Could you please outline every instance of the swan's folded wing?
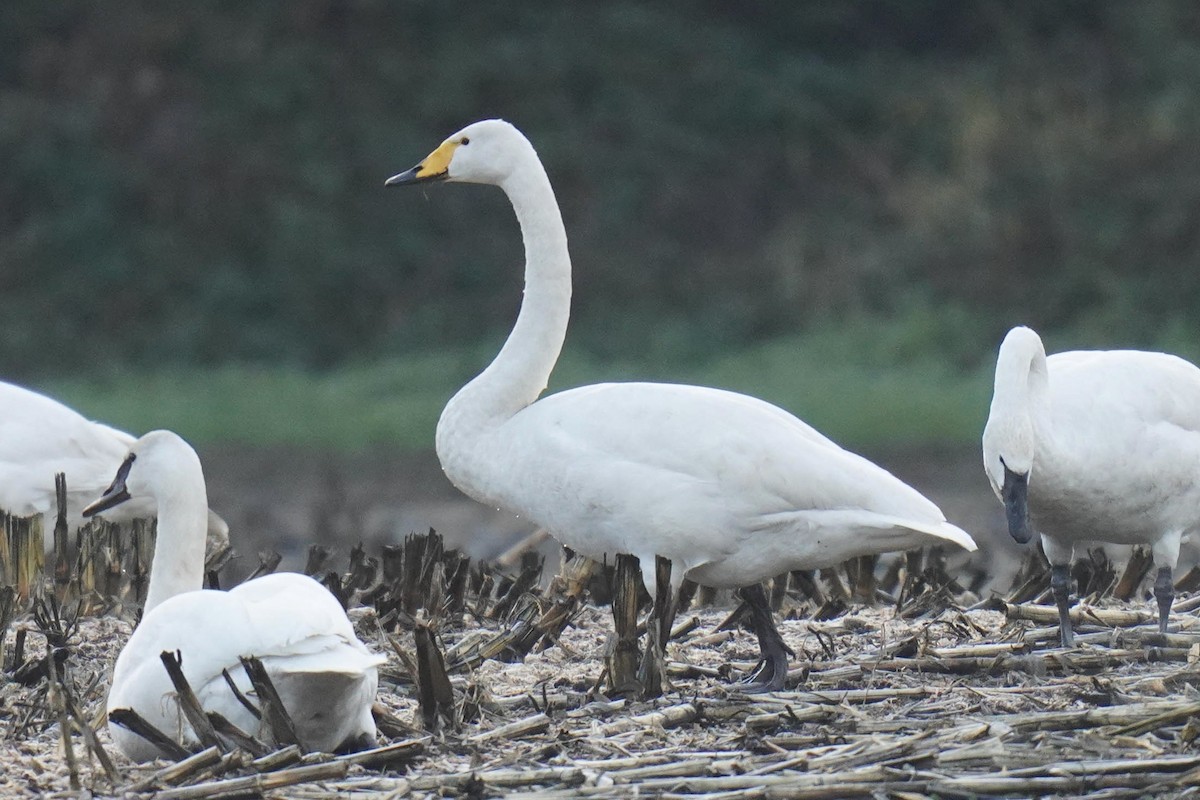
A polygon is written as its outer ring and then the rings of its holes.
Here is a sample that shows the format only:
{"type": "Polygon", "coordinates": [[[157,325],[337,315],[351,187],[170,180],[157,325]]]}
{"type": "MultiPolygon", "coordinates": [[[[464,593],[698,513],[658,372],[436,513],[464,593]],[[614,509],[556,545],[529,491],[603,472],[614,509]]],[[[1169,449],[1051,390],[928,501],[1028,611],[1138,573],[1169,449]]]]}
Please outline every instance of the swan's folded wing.
{"type": "Polygon", "coordinates": [[[685,530],[690,541],[711,529],[713,537],[725,537],[729,529],[754,530],[760,518],[781,513],[833,510],[863,511],[938,527],[946,520],[932,501],[873,462],[841,448],[787,412],[763,401],[724,391],[687,386],[630,383],[597,385],[549,396],[519,413],[504,426],[510,468],[494,478],[513,485],[502,488],[495,499],[510,507],[543,500],[546,508],[512,508],[544,523],[561,507],[578,508],[582,525],[598,517],[612,517],[614,529],[650,526],[668,540],[672,529],[685,530]],[[588,508],[604,509],[606,514],[592,515],[588,508]]]}
{"type": "Polygon", "coordinates": [[[292,645],[287,652],[266,654],[260,658],[268,667],[289,673],[339,673],[349,675],[357,675],[386,663],[386,657],[354,646],[338,636],[323,635],[313,636],[292,645]]]}
{"type": "Polygon", "coordinates": [[[286,652],[292,645],[316,634],[335,634],[350,642],[357,641],[353,627],[339,603],[327,589],[308,576],[292,573],[275,573],[241,584],[228,592],[241,606],[254,629],[256,642],[273,652],[286,652]]]}

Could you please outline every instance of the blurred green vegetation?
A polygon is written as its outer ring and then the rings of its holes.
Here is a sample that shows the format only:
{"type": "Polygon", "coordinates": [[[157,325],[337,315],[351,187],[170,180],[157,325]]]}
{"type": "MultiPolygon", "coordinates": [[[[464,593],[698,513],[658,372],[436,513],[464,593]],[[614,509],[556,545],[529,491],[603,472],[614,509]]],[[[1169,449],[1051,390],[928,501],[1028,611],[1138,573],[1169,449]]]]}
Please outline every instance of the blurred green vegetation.
{"type": "Polygon", "coordinates": [[[783,403],[840,439],[958,438],[986,412],[986,371],[1004,329],[1022,322],[1078,346],[1162,346],[1195,358],[1200,285],[1200,6],[1188,0],[1130,2],[1009,0],[735,4],[731,2],[448,4],[420,0],[54,3],[8,0],[0,13],[0,375],[57,387],[105,420],[194,426],[196,438],[296,438],[295,420],[322,420],[312,439],[350,445],[380,438],[425,444],[441,400],[485,361],[512,321],[520,295],[520,238],[500,193],[470,186],[385,191],[382,179],[417,162],[446,135],[472,120],[499,115],[519,125],[538,147],[557,190],[571,241],[577,286],[568,354],[555,385],[638,374],[733,385],[783,403]],[[906,407],[921,425],[898,421],[906,407]]]}
{"type": "MultiPolygon", "coordinates": [[[[196,443],[290,444],[346,451],[382,446],[417,451],[431,448],[436,421],[447,399],[491,358],[499,342],[407,357],[346,365],[318,373],[293,368],[236,366],[148,372],[122,370],[86,378],[66,378],[40,383],[36,387],[91,415],[136,432],[169,426],[196,443]]],[[[991,377],[989,369],[958,370],[932,358],[881,345],[884,338],[901,343],[913,335],[896,324],[864,320],[835,332],[773,339],[698,363],[660,353],[622,361],[598,360],[569,346],[552,380],[550,391],[609,380],[669,380],[752,392],[795,413],[847,446],[875,448],[916,444],[959,445],[977,441],[987,409],[991,377]]]]}
{"type": "MultiPolygon", "coordinates": [[[[823,327],[820,331],[775,338],[696,361],[669,345],[621,360],[599,359],[569,342],[550,383],[549,392],[601,381],[652,380],[690,383],[752,393],[793,412],[844,446],[876,453],[904,447],[976,447],[989,408],[993,365],[960,366],[940,355],[947,328],[969,331],[957,344],[965,350],[985,349],[982,328],[927,309],[913,309],[899,318],[859,317],[823,327]]],[[[96,418],[135,432],[168,426],[198,444],[294,445],[349,452],[378,447],[416,451],[431,449],[437,418],[447,399],[490,360],[501,342],[489,339],[479,344],[374,361],[355,362],[320,372],[284,366],[230,366],[147,371],[120,369],[86,377],[62,377],[35,383],[35,387],[96,418]]],[[[1085,346],[1079,336],[1050,335],[1046,343],[1051,351],[1085,346]]],[[[1200,349],[1172,348],[1173,333],[1152,345],[1200,359],[1200,349]]]]}

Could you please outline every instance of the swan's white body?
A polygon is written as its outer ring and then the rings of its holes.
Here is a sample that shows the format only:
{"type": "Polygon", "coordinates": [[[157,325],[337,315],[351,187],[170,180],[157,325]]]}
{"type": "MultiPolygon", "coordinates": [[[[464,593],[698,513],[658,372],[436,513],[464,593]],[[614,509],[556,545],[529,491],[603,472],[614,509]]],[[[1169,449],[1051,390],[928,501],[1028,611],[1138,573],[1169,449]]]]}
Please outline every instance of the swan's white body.
{"type": "MultiPolygon", "coordinates": [[[[947,522],[937,506],[883,469],[844,450],[787,412],[752,397],[703,387],[649,383],[602,383],[539,398],[562,347],[569,315],[571,272],[565,231],[549,180],[531,144],[509,123],[493,120],[473,124],[453,136],[417,167],[388,181],[401,184],[437,178],[500,185],[512,202],[522,230],[526,253],[525,295],[517,323],[496,360],[448,402],[437,427],[436,449],[446,475],[467,495],[525,517],[568,546],[596,559],[628,552],[646,562],[657,554],[672,559],[675,587],[686,576],[713,586],[745,586],[789,570],[829,565],[855,555],[905,549],[945,541],[975,550],[971,536],[947,522]]],[[[653,582],[653,569],[642,571],[653,582]]]]}
{"type": "MultiPolygon", "coordinates": [[[[157,728],[190,749],[197,744],[194,733],[181,714],[160,653],[180,652],[183,673],[207,712],[217,712],[246,732],[267,739],[268,729],[232,694],[221,673],[226,669],[242,692],[253,698],[253,690],[238,657],[256,656],[264,663],[306,750],[328,751],[373,740],[376,732],[371,710],[377,687],[377,666],[386,659],[369,651],[357,638],[339,602],[315,580],[298,574],[275,574],[256,579],[227,592],[200,590],[203,566],[206,495],[202,469],[194,451],[174,433],[156,430],[137,440],[108,493],[94,505],[120,501],[121,493],[155,503],[158,519],[158,534],[144,618],[117,659],[107,703],[108,712],[129,707],[157,728]]],[[[145,740],[115,724],[109,727],[117,748],[134,760],[146,761],[162,755],[145,740]]]]}
{"type": "Polygon", "coordinates": [[[1200,369],[1175,355],[1138,351],[1075,351],[1046,356],[1040,337],[1029,328],[1019,327],[1009,332],[1001,346],[997,362],[994,397],[983,438],[984,465],[995,493],[1003,500],[1004,467],[1028,476],[1028,514],[1041,533],[1043,547],[1051,564],[1069,564],[1076,542],[1087,541],[1150,545],[1157,566],[1175,569],[1182,537],[1200,528],[1200,369]]]}
{"type": "Polygon", "coordinates": [[[546,529],[561,542],[596,559],[627,552],[652,565],[655,554],[672,558],[673,574],[715,587],[742,587],[789,570],[830,566],[857,555],[908,549],[944,539],[974,550],[972,539],[945,520],[937,506],[880,467],[841,448],[792,415],[753,397],[704,387],[647,383],[608,383],[553,394],[526,407],[496,429],[455,446],[452,404],[439,427],[438,451],[450,480],[476,499],[508,509],[546,529]]]}
{"type": "MultiPolygon", "coordinates": [[[[0,382],[0,509],[19,516],[43,514],[48,548],[51,544],[56,513],[55,474],[65,473],[67,486],[67,524],[73,532],[82,522],[81,510],[104,491],[135,440],[130,434],[87,419],[68,407],[44,395],[10,383],[0,382]]],[[[104,518],[116,523],[155,517],[154,503],[145,497],[132,499],[103,513],[104,518]]],[[[208,534],[212,546],[228,543],[228,525],[210,510],[207,522],[208,534]]]]}

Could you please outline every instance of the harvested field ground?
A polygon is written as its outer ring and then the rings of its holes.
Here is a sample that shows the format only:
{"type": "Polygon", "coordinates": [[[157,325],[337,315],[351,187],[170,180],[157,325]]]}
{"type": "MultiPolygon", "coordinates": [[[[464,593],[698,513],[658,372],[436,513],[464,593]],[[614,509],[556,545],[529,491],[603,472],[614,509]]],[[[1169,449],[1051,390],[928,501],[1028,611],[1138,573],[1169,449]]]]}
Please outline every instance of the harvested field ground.
{"type": "MultiPolygon", "coordinates": [[[[879,591],[904,599],[835,612],[837,583],[851,584],[853,571],[815,578],[823,600],[795,587],[783,598],[782,635],[797,653],[787,692],[746,696],[724,678],[751,668],[758,654],[754,636],[741,629],[718,630],[734,608],[732,602],[686,610],[675,621],[683,634],[666,647],[670,687],[655,701],[606,697],[600,678],[614,621],[608,608],[583,603],[560,638],[534,637],[532,651],[516,664],[487,659],[452,674],[453,702],[433,733],[424,733],[411,669],[397,656],[382,670],[379,702],[385,731],[375,767],[324,756],[298,761],[290,751],[250,764],[251,756],[210,754],[209,765],[181,775],[167,762],[135,767],[114,752],[108,775],[81,734],[70,737],[80,790],[94,796],[157,794],[160,798],[271,797],[664,797],[759,798],[1085,796],[1092,798],[1193,796],[1200,785],[1200,692],[1200,624],[1191,612],[1200,602],[1181,593],[1168,637],[1156,633],[1148,600],[1107,600],[1101,590],[1075,610],[1078,648],[1059,649],[1053,608],[998,600],[967,609],[977,598],[945,582],[947,573],[927,569],[920,580],[879,565],[879,591]]],[[[45,678],[27,686],[10,681],[0,689],[0,795],[7,797],[72,794],[69,765],[45,678]]],[[[509,604],[498,587],[466,598],[466,611],[436,616],[432,623],[450,665],[489,641],[513,636],[563,600],[555,587],[509,604]]],[[[102,747],[110,741],[101,717],[107,674],[131,626],[108,615],[67,626],[66,687],[102,747]]],[[[393,607],[377,581],[351,593],[352,607],[373,592],[376,606],[351,612],[364,640],[382,652],[415,655],[414,633],[424,629],[393,607]]],[[[22,628],[30,666],[44,663],[45,639],[31,620],[17,621],[7,633],[4,650],[7,666],[22,628]]],[[[1116,584],[1108,565],[1094,562],[1077,576],[1082,586],[1116,584]]],[[[1044,576],[1035,569],[1021,574],[1013,599],[1038,597],[1044,576]]]]}

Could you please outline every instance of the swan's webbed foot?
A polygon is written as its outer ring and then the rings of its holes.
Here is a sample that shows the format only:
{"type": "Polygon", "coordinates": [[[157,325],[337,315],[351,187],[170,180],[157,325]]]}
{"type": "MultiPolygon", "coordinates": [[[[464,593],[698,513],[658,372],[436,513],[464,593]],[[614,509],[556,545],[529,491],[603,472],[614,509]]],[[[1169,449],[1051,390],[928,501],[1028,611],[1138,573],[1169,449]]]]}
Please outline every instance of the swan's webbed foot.
{"type": "Polygon", "coordinates": [[[788,656],[795,656],[794,652],[783,640],[775,625],[768,600],[761,584],[741,588],[739,593],[749,608],[754,629],[758,637],[761,657],[755,668],[744,678],[739,681],[739,687],[742,691],[753,693],[783,690],[788,670],[788,656]]]}
{"type": "Polygon", "coordinates": [[[780,691],[784,689],[788,671],[788,665],[787,656],[781,653],[781,658],[762,658],[751,672],[736,682],[739,690],[746,693],[759,693],[780,691]]]}
{"type": "Polygon", "coordinates": [[[1063,647],[1073,647],[1073,634],[1071,621],[1069,616],[1071,583],[1070,564],[1064,565],[1051,565],[1051,589],[1058,608],[1060,624],[1061,643],[1063,647]]]}
{"type": "Polygon", "coordinates": [[[1175,594],[1172,578],[1172,568],[1164,566],[1159,569],[1154,586],[1154,594],[1157,600],[1159,612],[1159,629],[1161,633],[1168,633],[1168,620],[1175,594]]]}

